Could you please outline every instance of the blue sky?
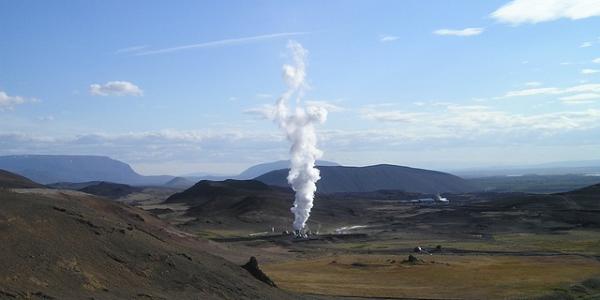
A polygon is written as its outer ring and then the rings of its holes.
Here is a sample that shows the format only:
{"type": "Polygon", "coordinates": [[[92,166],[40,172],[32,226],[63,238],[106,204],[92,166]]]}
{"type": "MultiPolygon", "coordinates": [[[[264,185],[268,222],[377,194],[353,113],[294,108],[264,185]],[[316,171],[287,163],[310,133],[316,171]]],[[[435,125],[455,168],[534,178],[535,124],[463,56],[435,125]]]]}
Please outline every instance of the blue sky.
{"type": "Polygon", "coordinates": [[[537,163],[553,161],[600,159],[600,1],[578,0],[506,0],[494,1],[218,1],[1,1],[0,11],[0,154],[102,154],[126,161],[145,174],[181,174],[193,172],[235,173],[254,163],[288,158],[288,145],[278,127],[262,115],[285,89],[281,66],[290,60],[285,47],[290,39],[300,42],[308,51],[308,80],[310,87],[303,99],[310,105],[324,106],[330,111],[328,121],[319,127],[319,145],[326,159],[350,165],[389,163],[438,169],[537,163]]]}

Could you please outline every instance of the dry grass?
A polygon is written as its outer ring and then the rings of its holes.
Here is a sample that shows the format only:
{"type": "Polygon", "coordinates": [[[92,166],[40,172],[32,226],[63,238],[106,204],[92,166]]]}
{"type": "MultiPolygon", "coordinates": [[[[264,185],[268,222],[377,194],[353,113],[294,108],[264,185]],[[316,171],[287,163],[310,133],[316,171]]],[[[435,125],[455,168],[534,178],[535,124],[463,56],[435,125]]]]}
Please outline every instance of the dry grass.
{"type": "Polygon", "coordinates": [[[441,298],[484,299],[500,299],[526,297],[543,294],[555,288],[564,287],[587,278],[600,274],[600,261],[573,256],[549,257],[466,256],[421,256],[427,263],[423,265],[408,265],[400,263],[407,256],[357,255],[322,257],[314,260],[298,261],[264,265],[263,269],[282,288],[298,292],[333,295],[376,297],[441,298]]]}

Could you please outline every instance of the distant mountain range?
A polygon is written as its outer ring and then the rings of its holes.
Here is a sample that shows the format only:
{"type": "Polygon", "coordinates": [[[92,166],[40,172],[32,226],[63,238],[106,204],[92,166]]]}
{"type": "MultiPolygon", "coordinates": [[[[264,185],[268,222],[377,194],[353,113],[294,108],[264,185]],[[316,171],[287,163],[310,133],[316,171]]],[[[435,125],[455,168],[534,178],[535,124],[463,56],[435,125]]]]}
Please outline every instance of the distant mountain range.
{"type": "MultiPolygon", "coordinates": [[[[245,180],[252,179],[272,171],[289,168],[290,164],[290,160],[282,160],[278,161],[267,163],[258,164],[247,169],[234,178],[232,179],[245,180]]],[[[316,163],[317,166],[340,166],[339,164],[334,162],[321,160],[317,160],[316,163]]]]}
{"type": "MultiPolygon", "coordinates": [[[[450,174],[441,172],[400,166],[382,164],[378,165],[363,167],[323,166],[319,168],[321,175],[321,179],[317,183],[317,190],[321,193],[354,192],[370,192],[380,190],[402,190],[407,192],[426,193],[440,193],[444,192],[457,193],[467,192],[476,190],[478,188],[461,178],[450,174]]],[[[264,174],[254,179],[269,185],[282,186],[288,186],[287,179],[288,169],[281,169],[264,174]]]]}
{"type": "Polygon", "coordinates": [[[516,166],[501,166],[463,169],[459,170],[451,170],[452,173],[465,178],[476,178],[498,176],[531,175],[571,175],[575,174],[579,175],[594,174],[600,174],[600,160],[588,160],[584,161],[572,161],[554,162],[539,164],[516,166]]]}
{"type": "MultiPolygon", "coordinates": [[[[63,186],[70,186],[74,183],[107,182],[141,186],[146,185],[165,185],[169,187],[186,188],[201,180],[251,179],[271,171],[289,167],[289,161],[278,161],[260,164],[251,167],[237,175],[227,176],[215,175],[193,176],[183,176],[179,177],[167,175],[145,176],[134,171],[131,166],[126,163],[104,156],[56,155],[12,155],[10,156],[0,156],[0,168],[20,175],[42,184],[54,184],[58,187],[63,186]]],[[[317,165],[330,166],[338,165],[337,163],[326,161],[317,161],[317,165]]]]}
{"type": "MultiPolygon", "coordinates": [[[[202,180],[211,180],[216,181],[229,179],[242,180],[249,180],[272,171],[289,168],[290,164],[290,160],[280,160],[278,161],[258,164],[250,167],[237,175],[214,175],[202,173],[189,174],[183,177],[195,182],[202,180]]],[[[340,166],[339,164],[334,162],[322,160],[317,160],[316,163],[317,166],[340,166]]],[[[189,185],[190,187],[193,183],[189,185]]]]}
{"type": "Polygon", "coordinates": [[[0,156],[0,168],[26,177],[36,182],[44,184],[63,182],[107,181],[135,185],[160,185],[172,179],[174,176],[144,176],[137,173],[126,163],[103,156],[52,155],[13,155],[11,156],[0,156]]]}
{"type": "MultiPolygon", "coordinates": [[[[74,183],[107,182],[137,186],[152,185],[185,188],[192,186],[196,182],[208,178],[202,177],[147,176],[138,174],[126,163],[103,156],[45,155],[14,155],[12,156],[0,156],[0,168],[26,177],[43,184],[53,184],[57,187],[64,186],[69,186],[74,183]]],[[[317,161],[321,174],[322,179],[318,182],[318,190],[322,193],[345,192],[367,192],[379,190],[403,190],[409,192],[429,193],[446,192],[462,192],[471,191],[475,189],[471,184],[458,177],[446,173],[391,165],[380,165],[364,167],[344,167],[329,161],[317,161]]],[[[288,187],[286,178],[289,161],[277,161],[255,165],[235,176],[222,177],[216,176],[206,176],[211,180],[224,180],[228,179],[245,180],[254,178],[267,184],[277,186],[288,187]]],[[[78,188],[84,188],[87,184],[78,188]]]]}

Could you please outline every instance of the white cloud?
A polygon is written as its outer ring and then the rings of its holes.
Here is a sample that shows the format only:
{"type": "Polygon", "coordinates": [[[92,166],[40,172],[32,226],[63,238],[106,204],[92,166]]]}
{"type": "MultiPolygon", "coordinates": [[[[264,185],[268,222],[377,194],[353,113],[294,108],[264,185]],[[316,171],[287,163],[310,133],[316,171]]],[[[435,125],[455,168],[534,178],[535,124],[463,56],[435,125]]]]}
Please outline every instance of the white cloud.
{"type": "MultiPolygon", "coordinates": [[[[413,151],[418,154],[429,149],[445,149],[441,152],[451,149],[472,149],[491,147],[561,145],[565,147],[592,145],[600,146],[596,138],[600,133],[600,109],[593,109],[526,115],[499,110],[488,106],[472,105],[468,106],[446,105],[431,108],[426,112],[389,111],[390,107],[378,107],[368,106],[361,114],[387,127],[370,126],[365,129],[325,129],[319,131],[319,142],[335,160],[342,160],[338,154],[351,152],[358,157],[375,157],[378,160],[391,158],[385,155],[379,156],[382,151],[413,151]]],[[[284,158],[288,148],[283,135],[274,128],[266,131],[249,128],[218,128],[198,130],[167,130],[121,133],[91,133],[75,135],[59,135],[45,134],[34,128],[31,135],[19,129],[13,133],[0,130],[0,154],[38,153],[43,154],[97,154],[110,156],[138,166],[142,164],[151,165],[170,163],[179,167],[210,164],[212,170],[222,170],[222,164],[235,164],[241,167],[258,162],[284,158]]],[[[160,173],[174,173],[174,169],[164,167],[160,173]]]]}
{"type": "Polygon", "coordinates": [[[596,16],[600,16],[600,2],[596,0],[514,0],[499,8],[491,14],[491,17],[500,22],[516,25],[524,23],[537,23],[551,21],[563,18],[574,20],[582,19],[596,16]]]}
{"type": "Polygon", "coordinates": [[[592,74],[599,73],[600,71],[600,70],[596,69],[582,69],[581,72],[581,74],[587,75],[592,74]]]}
{"type": "Polygon", "coordinates": [[[388,110],[382,111],[368,108],[362,110],[362,116],[367,119],[372,120],[387,122],[394,122],[413,123],[417,122],[419,118],[424,116],[424,113],[411,112],[407,112],[396,110],[388,110]]]}
{"type": "Polygon", "coordinates": [[[560,89],[553,87],[549,87],[547,88],[535,88],[511,91],[508,92],[503,96],[499,98],[515,97],[526,96],[543,95],[554,94],[560,93],[560,89]]]}
{"type": "Polygon", "coordinates": [[[226,39],[200,43],[167,48],[152,50],[141,52],[136,53],[135,55],[147,55],[160,54],[192,49],[202,48],[223,46],[234,45],[264,40],[308,34],[308,32],[286,32],[282,33],[277,33],[254,36],[238,38],[226,39]]]}
{"type": "Polygon", "coordinates": [[[542,84],[541,82],[535,81],[529,81],[531,82],[527,82],[526,81],[525,86],[534,87],[541,86],[542,84]]]}
{"type": "Polygon", "coordinates": [[[390,42],[398,40],[399,38],[398,36],[388,35],[381,35],[379,41],[383,43],[388,42],[390,42]]]}
{"type": "Polygon", "coordinates": [[[270,120],[273,120],[275,116],[276,110],[275,106],[271,104],[266,104],[259,107],[252,108],[244,110],[244,113],[252,115],[256,115],[262,118],[270,120]]]}
{"type": "Polygon", "coordinates": [[[439,29],[434,31],[433,33],[437,35],[442,35],[461,36],[474,36],[483,33],[484,29],[485,28],[466,28],[464,29],[439,29]]]}
{"type": "Polygon", "coordinates": [[[600,84],[581,84],[583,85],[579,85],[567,88],[562,90],[562,92],[567,93],[582,93],[589,92],[596,93],[600,93],[600,84]]]}
{"type": "Polygon", "coordinates": [[[519,90],[511,91],[507,92],[504,96],[496,97],[496,99],[515,97],[534,96],[541,95],[555,95],[575,93],[600,93],[600,84],[591,83],[589,84],[583,84],[566,88],[549,87],[543,88],[536,88],[519,90]]]}
{"type": "Polygon", "coordinates": [[[600,99],[600,94],[598,93],[580,93],[582,94],[577,94],[569,96],[567,96],[559,98],[563,103],[568,104],[583,104],[596,102],[593,100],[600,99]]]}
{"type": "Polygon", "coordinates": [[[592,45],[592,43],[590,42],[584,42],[578,47],[583,48],[591,47],[592,45]]]}
{"type": "MultiPolygon", "coordinates": [[[[179,161],[184,165],[190,163],[202,162],[207,163],[228,163],[235,162],[239,163],[254,158],[254,162],[259,161],[267,161],[278,157],[273,152],[284,154],[286,150],[285,138],[277,132],[258,132],[254,130],[241,130],[221,128],[215,129],[182,131],[178,130],[165,130],[141,132],[117,133],[91,133],[75,135],[60,135],[54,136],[37,133],[33,134],[4,132],[0,130],[0,155],[25,153],[56,154],[105,155],[134,164],[143,163],[154,164],[167,161],[179,161]]],[[[165,170],[167,174],[174,170],[165,170]]]]}
{"type": "Polygon", "coordinates": [[[597,63],[600,64],[600,57],[592,60],[593,63],[597,63]]]}
{"type": "Polygon", "coordinates": [[[401,123],[404,134],[420,139],[442,138],[447,139],[471,139],[483,136],[493,136],[499,134],[509,137],[514,134],[551,135],[564,133],[573,130],[586,130],[594,128],[600,128],[600,109],[591,109],[580,111],[566,111],[528,115],[518,114],[494,109],[488,106],[474,105],[450,105],[441,111],[416,113],[397,111],[377,111],[370,109],[361,111],[364,117],[375,121],[401,123]]]}
{"type": "Polygon", "coordinates": [[[37,100],[35,99],[30,99],[20,96],[12,96],[8,95],[5,91],[0,90],[0,111],[6,109],[13,109],[15,106],[29,102],[34,102],[37,100]]]}
{"type": "Polygon", "coordinates": [[[91,95],[98,96],[143,96],[143,91],[139,87],[132,83],[127,81],[111,81],[104,84],[90,84],[90,91],[91,95]]]}

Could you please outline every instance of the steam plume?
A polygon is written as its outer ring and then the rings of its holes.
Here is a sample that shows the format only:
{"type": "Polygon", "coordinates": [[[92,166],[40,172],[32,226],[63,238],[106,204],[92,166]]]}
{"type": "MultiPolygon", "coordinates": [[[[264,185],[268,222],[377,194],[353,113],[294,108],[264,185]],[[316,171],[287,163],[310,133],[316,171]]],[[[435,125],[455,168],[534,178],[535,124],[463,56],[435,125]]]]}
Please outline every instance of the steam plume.
{"type": "Polygon", "coordinates": [[[274,119],[285,133],[287,138],[292,144],[290,149],[291,161],[290,171],[288,175],[287,180],[295,192],[295,198],[294,205],[291,210],[295,217],[293,225],[294,229],[299,231],[303,230],[310,215],[316,190],[316,183],[320,178],[319,170],[315,168],[315,162],[317,158],[321,157],[322,153],[316,146],[317,140],[315,125],[325,122],[327,115],[327,111],[324,107],[312,106],[302,106],[301,99],[307,86],[305,81],[306,75],[306,62],[307,50],[295,41],[289,41],[287,47],[292,54],[293,64],[283,66],[283,77],[288,87],[287,91],[279,98],[276,104],[274,115],[274,119]],[[295,97],[295,107],[289,107],[289,101],[295,97]]]}

